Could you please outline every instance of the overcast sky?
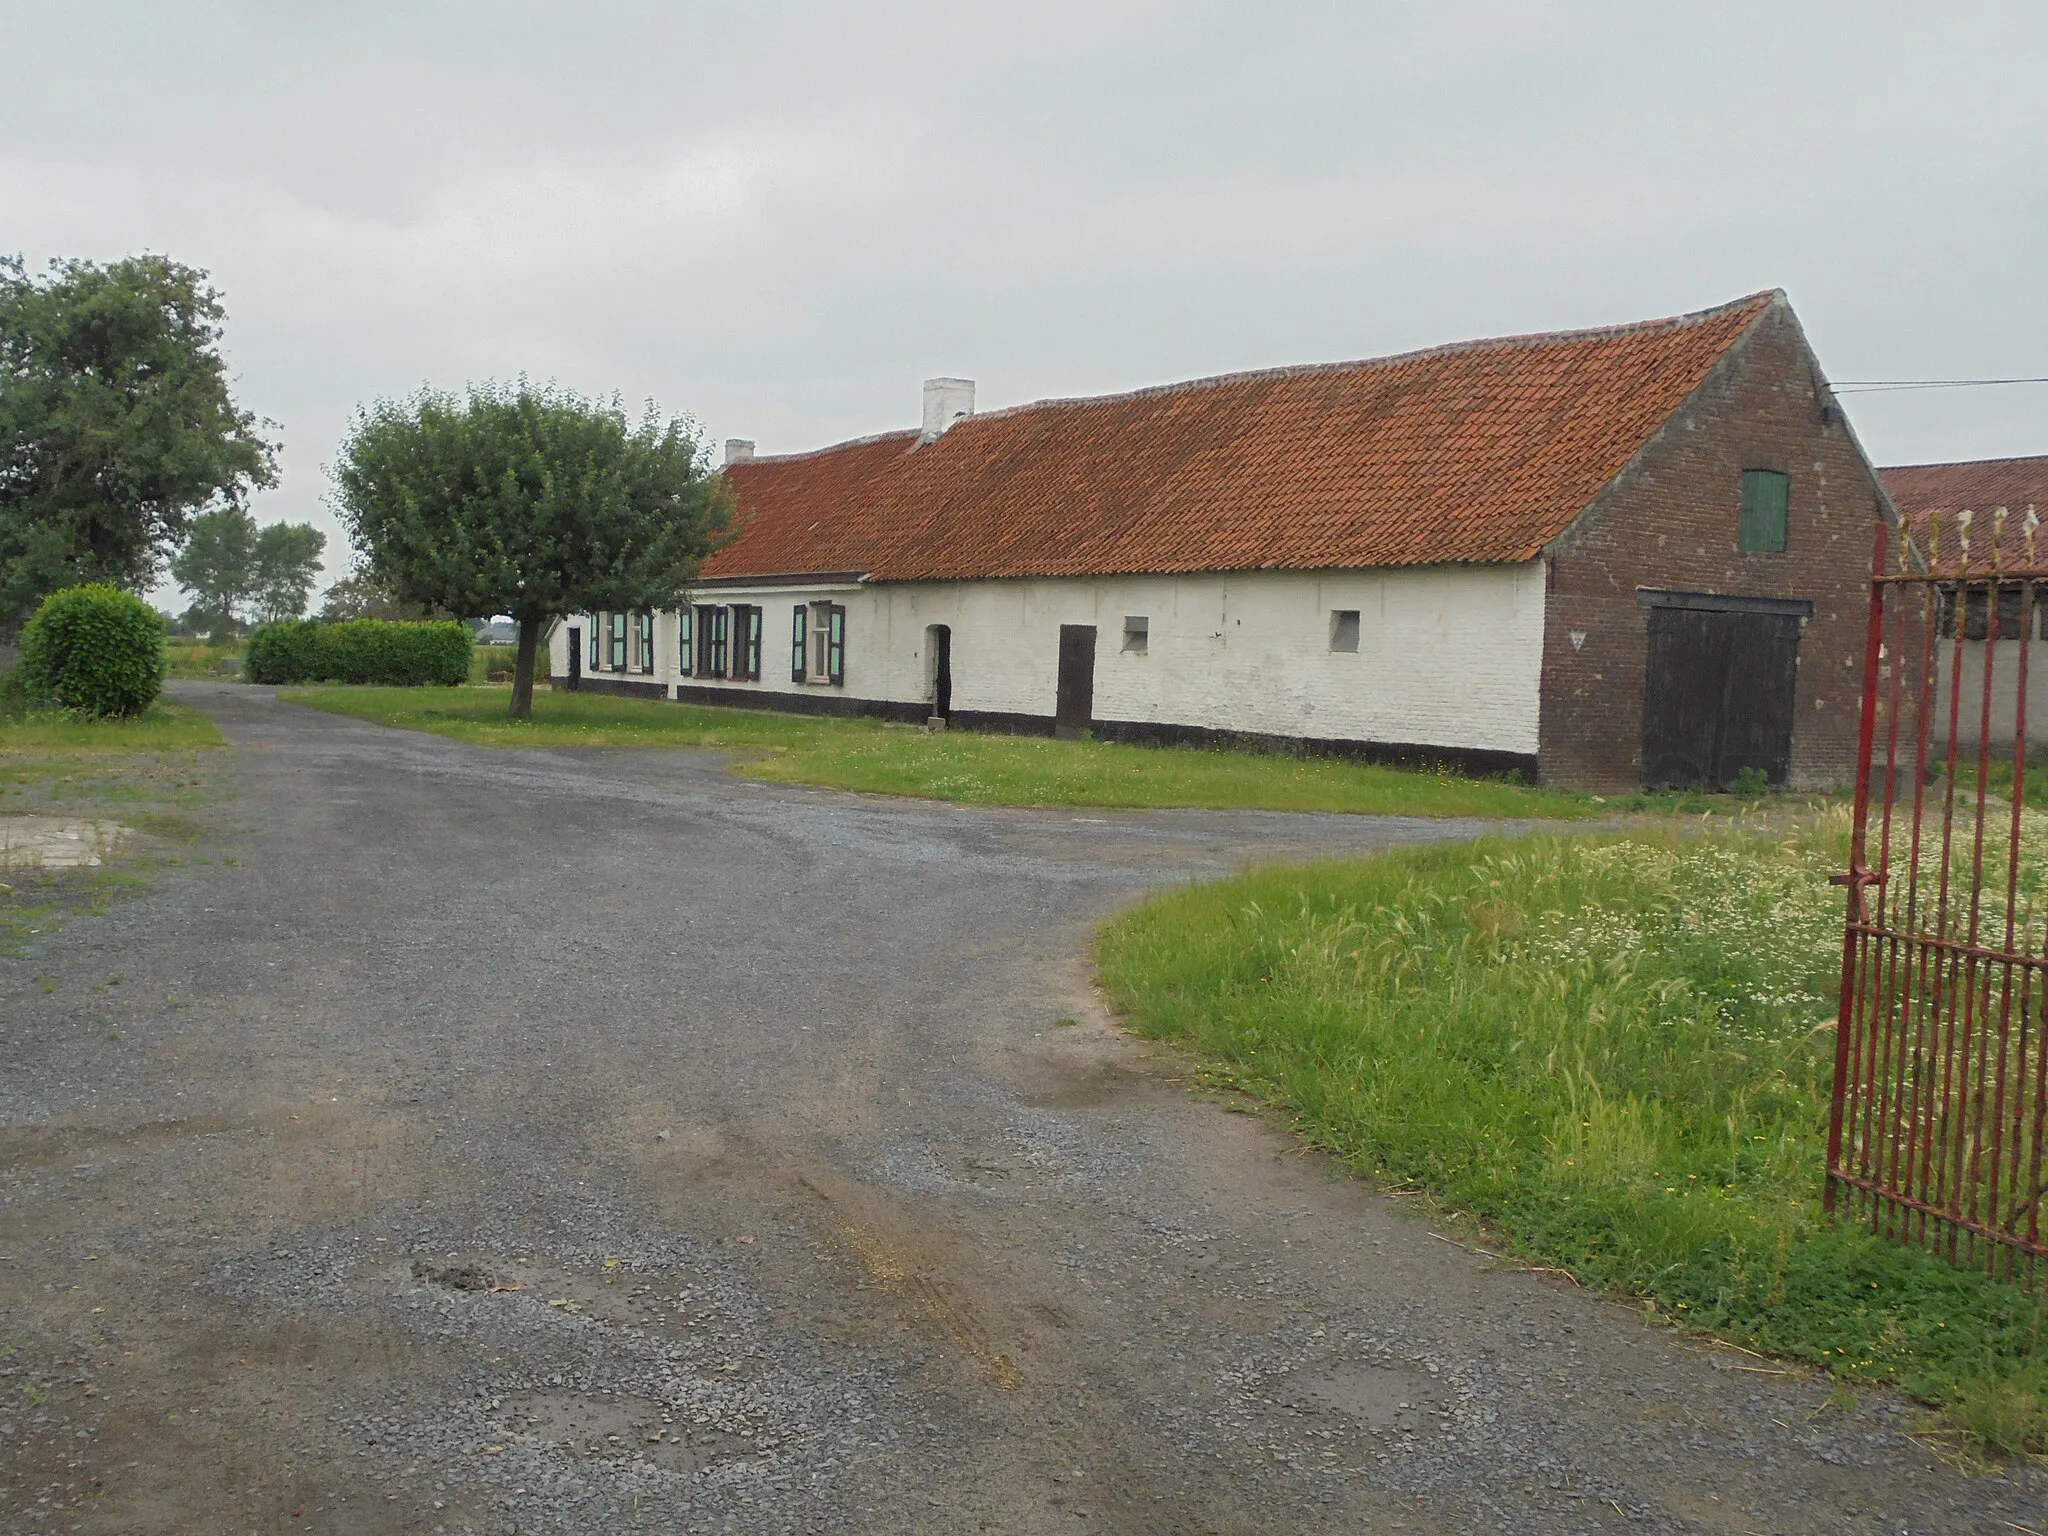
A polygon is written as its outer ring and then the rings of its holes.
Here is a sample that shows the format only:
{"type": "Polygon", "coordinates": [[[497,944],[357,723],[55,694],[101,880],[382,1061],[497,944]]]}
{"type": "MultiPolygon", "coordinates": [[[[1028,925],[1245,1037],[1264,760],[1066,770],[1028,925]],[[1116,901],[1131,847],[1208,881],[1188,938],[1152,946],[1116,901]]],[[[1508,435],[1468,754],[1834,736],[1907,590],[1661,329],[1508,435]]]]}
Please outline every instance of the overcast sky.
{"type": "MultiPolygon", "coordinates": [[[[280,424],[286,477],[255,512],[328,527],[323,468],[358,401],[522,373],[695,416],[709,437],[749,436],[770,453],[916,423],[924,376],[973,376],[984,407],[1279,364],[1360,357],[1478,336],[1616,322],[1700,308],[1762,288],[1786,288],[1835,380],[2048,375],[2048,4],[1882,3],[1212,4],[1045,0],[1019,4],[436,4],[432,0],[0,1],[0,250],[109,259],[149,249],[209,270],[229,305],[228,351],[243,404],[280,424]]],[[[2048,452],[2048,386],[1855,396],[1850,416],[1879,463],[2048,452]]]]}

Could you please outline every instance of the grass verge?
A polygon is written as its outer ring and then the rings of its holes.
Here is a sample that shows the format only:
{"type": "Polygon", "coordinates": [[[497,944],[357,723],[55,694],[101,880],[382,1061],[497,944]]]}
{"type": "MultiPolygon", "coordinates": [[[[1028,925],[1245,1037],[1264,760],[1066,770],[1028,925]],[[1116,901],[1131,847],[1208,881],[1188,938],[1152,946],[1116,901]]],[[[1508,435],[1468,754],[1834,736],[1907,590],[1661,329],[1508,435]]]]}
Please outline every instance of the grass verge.
{"type": "Polygon", "coordinates": [[[164,647],[168,676],[174,678],[217,680],[239,676],[247,643],[239,639],[215,645],[202,637],[171,636],[165,638],[164,647]]]}
{"type": "Polygon", "coordinates": [[[956,732],[932,734],[861,720],[825,720],[773,712],[701,707],[547,690],[536,693],[531,721],[511,721],[504,688],[424,690],[332,687],[287,692],[284,699],[359,718],[492,746],[661,746],[702,748],[734,753],[744,775],[777,781],[983,804],[1316,811],[1443,817],[1575,818],[1599,812],[1599,803],[1583,797],[1493,781],[1341,761],[1233,751],[1142,747],[956,732]]]}
{"type": "Polygon", "coordinates": [[[1821,1219],[1818,1203],[1832,1062],[1832,998],[1840,952],[1840,897],[1824,881],[1843,861],[1846,818],[1837,808],[1785,836],[1735,831],[1688,836],[1672,828],[1596,838],[1525,837],[1275,870],[1161,895],[1105,926],[1097,946],[1100,981],[1140,1033],[1193,1046],[1215,1078],[1290,1111],[1304,1135],[1365,1174],[1478,1220],[1514,1253],[1610,1292],[1635,1296],[1672,1321],[1858,1381],[1897,1387],[1944,1410],[1950,1422],[1994,1452],[2048,1453],[2048,1308],[2025,1292],[1821,1219]]]}
{"type": "Polygon", "coordinates": [[[161,699],[141,716],[115,721],[91,721],[60,712],[10,712],[0,716],[0,815],[24,813],[119,821],[134,834],[104,866],[71,869],[0,869],[0,953],[12,953],[75,917],[103,914],[120,895],[143,888],[149,868],[187,856],[181,851],[204,834],[203,808],[219,798],[211,750],[224,740],[207,716],[161,699]]]}

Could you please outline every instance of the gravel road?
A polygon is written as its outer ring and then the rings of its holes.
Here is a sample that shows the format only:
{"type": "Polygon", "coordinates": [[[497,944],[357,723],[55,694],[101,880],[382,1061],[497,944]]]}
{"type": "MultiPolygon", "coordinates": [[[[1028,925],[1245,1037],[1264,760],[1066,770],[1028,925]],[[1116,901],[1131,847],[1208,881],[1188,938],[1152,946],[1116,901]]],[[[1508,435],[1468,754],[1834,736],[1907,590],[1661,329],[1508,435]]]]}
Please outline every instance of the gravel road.
{"type": "Polygon", "coordinates": [[[96,920],[77,920],[0,967],[0,1530],[46,1532],[2005,1532],[2048,1529],[2048,1478],[1962,1470],[1914,1438],[1906,1404],[1841,1405],[1805,1374],[1673,1336],[1547,1277],[1472,1252],[1249,1117],[1191,1094],[1172,1059],[1121,1036],[1087,983],[1090,925],[1155,885],[1223,875],[1250,859],[1363,850],[1474,827],[1358,818],[1180,812],[1083,814],[958,807],[743,782],[700,753],[636,750],[493,751],[313,713],[249,687],[185,685],[228,733],[233,791],[202,854],[96,920]]]}

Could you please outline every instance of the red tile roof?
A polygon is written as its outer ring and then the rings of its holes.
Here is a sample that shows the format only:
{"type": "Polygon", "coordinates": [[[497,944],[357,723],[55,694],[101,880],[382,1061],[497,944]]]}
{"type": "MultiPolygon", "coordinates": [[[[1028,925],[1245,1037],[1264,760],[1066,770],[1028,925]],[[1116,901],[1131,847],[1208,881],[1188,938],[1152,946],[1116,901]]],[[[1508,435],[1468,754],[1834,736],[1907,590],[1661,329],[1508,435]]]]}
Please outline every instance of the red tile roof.
{"type": "Polygon", "coordinates": [[[1049,401],[969,417],[927,445],[908,433],[732,467],[741,532],[706,568],[707,577],[860,571],[883,581],[1525,561],[1571,524],[1781,294],[1762,293],[1698,314],[1607,329],[1479,341],[1375,360],[1232,375],[1099,398],[1049,401]]]}
{"type": "Polygon", "coordinates": [[[2048,519],[2048,455],[1885,468],[1878,473],[1921,554],[1943,570],[1963,566],[1966,538],[1969,567],[1988,566],[1994,529],[2000,530],[1998,564],[2007,568],[2048,566],[2048,535],[2041,532],[2041,519],[2048,519]],[[2026,520],[2030,508],[2037,514],[2032,528],[2026,520]],[[2001,507],[2008,513],[2001,523],[1996,514],[2001,507]]]}

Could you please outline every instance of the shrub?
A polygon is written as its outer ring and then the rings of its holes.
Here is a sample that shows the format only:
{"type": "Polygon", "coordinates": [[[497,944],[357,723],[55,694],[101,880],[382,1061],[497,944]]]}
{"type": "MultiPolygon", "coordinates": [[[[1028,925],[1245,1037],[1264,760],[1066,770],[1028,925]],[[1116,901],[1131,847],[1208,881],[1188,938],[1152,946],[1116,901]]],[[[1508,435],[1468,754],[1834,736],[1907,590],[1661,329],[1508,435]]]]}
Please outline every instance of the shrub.
{"type": "Polygon", "coordinates": [[[62,589],[47,597],[24,629],[21,642],[20,679],[28,695],[79,713],[100,717],[133,715],[145,709],[160,693],[165,674],[163,617],[136,596],[111,585],[91,584],[62,589]]]}
{"type": "Polygon", "coordinates": [[[297,620],[260,626],[250,635],[244,665],[247,678],[256,683],[292,684],[331,682],[392,686],[457,685],[468,681],[474,641],[467,627],[455,621],[397,622],[361,618],[340,622],[297,620]]]}

